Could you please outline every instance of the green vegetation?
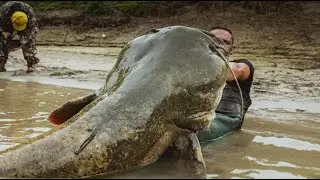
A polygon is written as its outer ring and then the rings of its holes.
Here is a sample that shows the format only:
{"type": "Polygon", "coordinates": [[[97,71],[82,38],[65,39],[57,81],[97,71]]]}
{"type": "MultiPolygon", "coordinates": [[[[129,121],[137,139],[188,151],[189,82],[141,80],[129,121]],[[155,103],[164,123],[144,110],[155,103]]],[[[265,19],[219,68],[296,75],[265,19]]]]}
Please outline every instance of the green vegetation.
{"type": "Polygon", "coordinates": [[[67,9],[72,9],[81,11],[87,13],[91,15],[102,14],[111,14],[117,11],[122,13],[134,15],[135,13],[136,12],[147,7],[151,5],[151,6],[156,7],[155,5],[164,2],[158,1],[153,2],[143,1],[24,1],[27,3],[32,6],[35,11],[47,11],[67,9]]]}
{"type": "Polygon", "coordinates": [[[113,14],[116,12],[120,12],[124,14],[135,16],[155,15],[164,14],[168,15],[176,13],[182,7],[192,4],[197,6],[203,10],[206,9],[218,8],[221,9],[227,8],[233,6],[240,6],[244,8],[257,11],[258,13],[262,13],[274,11],[291,10],[300,10],[302,2],[296,1],[24,1],[29,4],[37,11],[48,11],[66,9],[72,9],[81,11],[92,15],[101,14],[113,14]]]}
{"type": "MultiPolygon", "coordinates": [[[[298,14],[302,7],[302,2],[296,1],[24,1],[32,6],[37,15],[39,27],[46,26],[52,26],[67,25],[71,27],[75,27],[74,30],[78,32],[85,31],[91,28],[95,28],[118,27],[131,21],[135,17],[168,17],[178,15],[192,11],[205,12],[203,11],[214,12],[223,12],[227,10],[227,8],[240,8],[260,14],[273,13],[271,14],[290,13],[298,14]],[[65,10],[60,13],[59,10],[65,10]],[[55,10],[57,12],[50,13],[55,10]]],[[[0,0],[0,4],[4,2],[0,0]]]]}

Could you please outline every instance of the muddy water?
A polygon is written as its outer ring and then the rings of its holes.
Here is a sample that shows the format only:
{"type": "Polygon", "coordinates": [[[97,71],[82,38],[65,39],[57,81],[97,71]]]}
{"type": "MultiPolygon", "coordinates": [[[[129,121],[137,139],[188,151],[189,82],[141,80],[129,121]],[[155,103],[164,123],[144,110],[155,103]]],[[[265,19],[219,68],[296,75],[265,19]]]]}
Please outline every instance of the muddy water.
{"type": "MultiPolygon", "coordinates": [[[[203,144],[202,149],[207,167],[207,178],[320,178],[320,93],[319,84],[320,70],[314,70],[302,71],[283,68],[269,68],[259,62],[253,61],[257,64],[254,86],[252,90],[252,97],[253,103],[247,114],[242,131],[231,134],[209,144],[203,144]]],[[[8,72],[0,74],[0,81],[0,152],[55,128],[46,122],[46,118],[53,109],[70,99],[87,94],[98,88],[103,84],[105,76],[112,67],[116,59],[117,50],[76,48],[40,47],[39,54],[41,59],[40,72],[31,74],[21,73],[25,67],[19,51],[13,53],[14,59],[9,60],[8,72]]],[[[114,176],[103,175],[96,178],[191,178],[190,174],[183,169],[173,167],[172,162],[160,161],[145,168],[114,176]]]]}
{"type": "Polygon", "coordinates": [[[54,128],[56,128],[47,122],[47,118],[50,112],[64,103],[68,99],[72,99],[81,96],[86,95],[90,90],[68,88],[50,85],[45,85],[27,82],[16,82],[4,80],[0,80],[0,151],[1,151],[24,142],[28,139],[34,138],[54,128]]]}

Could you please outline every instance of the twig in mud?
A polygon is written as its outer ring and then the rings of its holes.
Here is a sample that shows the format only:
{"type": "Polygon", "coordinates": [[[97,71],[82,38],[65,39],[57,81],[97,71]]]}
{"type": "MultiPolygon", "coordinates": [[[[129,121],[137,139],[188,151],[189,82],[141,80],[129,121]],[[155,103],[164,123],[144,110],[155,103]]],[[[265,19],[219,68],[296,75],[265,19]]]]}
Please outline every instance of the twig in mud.
{"type": "Polygon", "coordinates": [[[253,90],[256,92],[269,92],[266,90],[253,90]]]}
{"type": "Polygon", "coordinates": [[[69,30],[67,30],[65,35],[64,38],[63,43],[67,42],[66,41],[67,35],[69,34],[69,30]]]}

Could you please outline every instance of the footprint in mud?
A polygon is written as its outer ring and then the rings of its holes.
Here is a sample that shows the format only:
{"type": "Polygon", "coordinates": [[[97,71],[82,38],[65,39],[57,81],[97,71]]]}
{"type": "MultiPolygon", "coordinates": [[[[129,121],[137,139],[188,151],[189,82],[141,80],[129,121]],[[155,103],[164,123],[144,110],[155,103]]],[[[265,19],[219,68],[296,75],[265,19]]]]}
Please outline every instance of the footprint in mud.
{"type": "MultiPolygon", "coordinates": [[[[26,70],[21,69],[19,70],[14,71],[12,75],[10,76],[24,76],[33,74],[31,73],[27,73],[26,70]]],[[[40,72],[37,70],[36,70],[32,73],[36,72],[40,72]]]]}
{"type": "Polygon", "coordinates": [[[88,72],[82,71],[77,70],[77,71],[68,70],[66,71],[59,71],[51,73],[50,76],[71,76],[79,74],[85,74],[88,72]]]}
{"type": "Polygon", "coordinates": [[[307,110],[299,109],[295,109],[297,113],[298,112],[305,112],[307,110]]]}
{"type": "Polygon", "coordinates": [[[74,72],[68,71],[66,72],[55,72],[50,74],[50,76],[65,76],[63,75],[71,76],[77,74],[74,72]]]}

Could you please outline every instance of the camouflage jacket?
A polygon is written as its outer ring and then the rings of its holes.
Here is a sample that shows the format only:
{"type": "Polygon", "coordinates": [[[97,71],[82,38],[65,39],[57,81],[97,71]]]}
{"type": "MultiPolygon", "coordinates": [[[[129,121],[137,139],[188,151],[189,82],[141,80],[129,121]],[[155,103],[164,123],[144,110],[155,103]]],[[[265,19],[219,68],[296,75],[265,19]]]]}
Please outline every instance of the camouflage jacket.
{"type": "Polygon", "coordinates": [[[28,23],[26,29],[23,31],[18,31],[19,36],[32,36],[26,38],[35,38],[35,34],[39,33],[38,32],[38,25],[36,19],[35,14],[31,6],[22,2],[16,1],[9,1],[5,3],[0,7],[0,31],[8,32],[12,34],[14,30],[12,25],[11,18],[12,14],[16,11],[21,11],[27,14],[28,18],[28,23]]]}

